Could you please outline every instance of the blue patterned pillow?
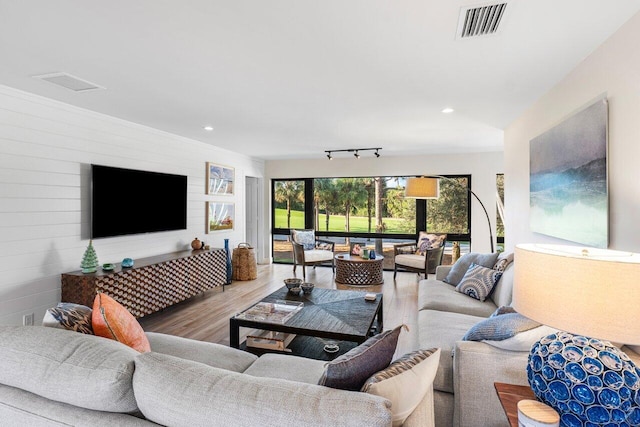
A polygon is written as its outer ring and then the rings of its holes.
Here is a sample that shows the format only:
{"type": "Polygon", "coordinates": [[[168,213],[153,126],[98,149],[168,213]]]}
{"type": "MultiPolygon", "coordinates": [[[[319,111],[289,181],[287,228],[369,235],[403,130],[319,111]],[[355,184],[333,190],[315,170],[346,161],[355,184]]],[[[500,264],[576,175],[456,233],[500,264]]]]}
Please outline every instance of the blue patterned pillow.
{"type": "Polygon", "coordinates": [[[304,250],[313,250],[315,247],[315,232],[312,230],[306,231],[296,230],[292,230],[292,237],[295,242],[302,245],[304,250]]]}
{"type": "Polygon", "coordinates": [[[430,234],[420,231],[419,236],[416,254],[422,255],[429,250],[439,248],[443,243],[447,235],[430,234]]]}
{"type": "Polygon", "coordinates": [[[488,318],[474,325],[464,336],[462,340],[473,341],[479,341],[486,340],[499,341],[511,338],[522,332],[541,326],[541,324],[530,319],[516,312],[510,307],[501,307],[488,318]]]}
{"type": "Polygon", "coordinates": [[[456,291],[463,293],[473,298],[484,301],[488,298],[496,284],[502,275],[502,271],[495,270],[472,263],[460,282],[456,287],[456,291]]]}

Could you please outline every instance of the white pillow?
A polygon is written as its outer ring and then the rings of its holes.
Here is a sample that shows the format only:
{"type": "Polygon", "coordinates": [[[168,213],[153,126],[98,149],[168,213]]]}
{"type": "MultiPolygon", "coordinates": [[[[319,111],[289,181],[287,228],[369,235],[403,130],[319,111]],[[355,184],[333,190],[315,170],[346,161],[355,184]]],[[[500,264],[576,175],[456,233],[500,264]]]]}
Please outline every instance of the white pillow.
{"type": "Polygon", "coordinates": [[[392,413],[393,427],[401,426],[421,402],[431,387],[439,364],[441,350],[433,348],[428,350],[419,350],[409,353],[394,361],[385,369],[376,373],[366,381],[361,391],[386,398],[392,403],[391,409],[392,413]]]}
{"type": "Polygon", "coordinates": [[[543,337],[557,332],[557,329],[542,324],[541,326],[521,332],[510,338],[502,340],[484,340],[482,341],[492,346],[506,350],[513,351],[524,351],[529,352],[534,343],[543,337]]]}

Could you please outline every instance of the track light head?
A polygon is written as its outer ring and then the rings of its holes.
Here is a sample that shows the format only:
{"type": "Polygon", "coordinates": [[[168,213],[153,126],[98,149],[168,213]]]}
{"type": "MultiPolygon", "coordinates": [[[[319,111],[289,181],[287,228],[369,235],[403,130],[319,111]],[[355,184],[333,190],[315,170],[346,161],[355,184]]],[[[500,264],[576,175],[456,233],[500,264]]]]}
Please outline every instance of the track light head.
{"type": "Polygon", "coordinates": [[[333,157],[331,156],[331,152],[328,152],[327,157],[329,160],[332,160],[333,157]]]}
{"type": "Polygon", "coordinates": [[[359,152],[358,154],[358,150],[356,150],[354,154],[355,158],[359,159],[360,157],[359,152]]]}
{"type": "Polygon", "coordinates": [[[377,149],[376,150],[374,154],[376,157],[377,158],[381,157],[380,156],[380,155],[377,149]]]}

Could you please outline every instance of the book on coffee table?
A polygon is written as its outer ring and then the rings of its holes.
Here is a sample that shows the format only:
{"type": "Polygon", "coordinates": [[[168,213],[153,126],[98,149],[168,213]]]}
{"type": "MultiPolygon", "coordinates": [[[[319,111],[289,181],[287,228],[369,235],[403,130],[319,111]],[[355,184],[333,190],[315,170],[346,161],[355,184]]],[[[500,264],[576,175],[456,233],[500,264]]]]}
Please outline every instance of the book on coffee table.
{"type": "Polygon", "coordinates": [[[236,318],[262,322],[283,324],[304,307],[304,302],[299,302],[280,300],[275,301],[277,302],[260,302],[241,313],[235,316],[236,318]]]}
{"type": "Polygon", "coordinates": [[[274,350],[283,351],[292,351],[287,349],[287,347],[296,336],[295,334],[291,334],[272,331],[260,330],[257,334],[247,336],[246,345],[250,347],[274,350]]]}

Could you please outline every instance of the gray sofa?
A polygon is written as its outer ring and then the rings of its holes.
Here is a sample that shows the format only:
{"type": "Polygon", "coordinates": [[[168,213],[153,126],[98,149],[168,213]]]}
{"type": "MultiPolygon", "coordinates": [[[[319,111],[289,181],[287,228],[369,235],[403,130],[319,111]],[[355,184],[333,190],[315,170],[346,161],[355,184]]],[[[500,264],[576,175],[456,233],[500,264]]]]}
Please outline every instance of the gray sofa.
{"type": "MultiPolygon", "coordinates": [[[[88,425],[141,426],[160,425],[183,426],[346,426],[391,426],[390,401],[370,394],[339,390],[316,385],[324,370],[324,362],[285,355],[268,354],[259,358],[249,353],[223,346],[155,333],[147,333],[153,352],[143,354],[115,341],[65,330],[34,326],[29,327],[1,326],[0,331],[0,416],[3,426],[81,426],[88,425]]],[[[429,393],[404,423],[406,427],[433,426],[433,392],[429,393]]]]}
{"type": "MultiPolygon", "coordinates": [[[[442,281],[450,270],[452,266],[438,266],[435,279],[423,280],[419,282],[418,304],[419,342],[421,348],[441,347],[440,364],[433,384],[435,420],[436,427],[508,427],[509,425],[494,388],[494,382],[527,385],[526,369],[529,352],[505,350],[485,342],[471,341],[462,341],[463,336],[472,326],[488,317],[500,306],[511,305],[514,271],[513,262],[505,270],[490,297],[482,303],[456,291],[454,286],[442,281]]],[[[540,336],[527,335],[534,341],[549,333],[549,327],[537,328],[540,336]]],[[[622,348],[636,363],[640,363],[640,356],[627,347],[622,348]]]]}

